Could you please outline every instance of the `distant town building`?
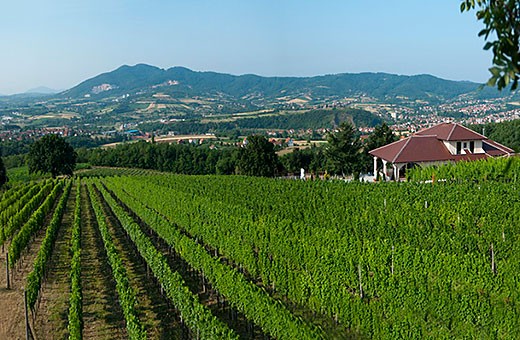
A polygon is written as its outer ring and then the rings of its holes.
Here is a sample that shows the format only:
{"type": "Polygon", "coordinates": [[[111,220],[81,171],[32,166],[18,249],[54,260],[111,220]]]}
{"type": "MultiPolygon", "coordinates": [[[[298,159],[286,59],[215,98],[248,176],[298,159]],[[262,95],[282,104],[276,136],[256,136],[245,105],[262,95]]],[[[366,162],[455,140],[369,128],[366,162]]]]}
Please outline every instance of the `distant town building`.
{"type": "Polygon", "coordinates": [[[492,157],[509,156],[514,154],[514,150],[489,139],[484,136],[456,123],[442,123],[422,130],[406,138],[373,150],[368,153],[374,157],[374,179],[378,175],[378,159],[382,161],[382,172],[386,177],[398,180],[405,170],[415,166],[423,166],[438,165],[451,162],[470,161],[492,157]],[[392,168],[388,169],[389,162],[392,168]]]}

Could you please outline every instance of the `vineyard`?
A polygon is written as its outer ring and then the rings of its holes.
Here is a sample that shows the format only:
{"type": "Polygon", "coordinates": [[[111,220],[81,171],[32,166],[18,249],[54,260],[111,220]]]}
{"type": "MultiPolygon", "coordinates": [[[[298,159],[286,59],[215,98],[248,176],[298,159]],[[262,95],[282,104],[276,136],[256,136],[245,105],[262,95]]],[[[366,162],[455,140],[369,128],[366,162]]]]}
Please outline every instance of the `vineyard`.
{"type": "Polygon", "coordinates": [[[457,183],[354,183],[265,179],[234,176],[180,176],[141,170],[93,169],[73,179],[45,180],[17,184],[0,195],[0,238],[3,259],[0,263],[0,338],[22,338],[27,331],[33,338],[188,339],[234,339],[487,338],[509,339],[519,337],[520,321],[519,299],[520,203],[516,181],[461,181],[457,183]]]}

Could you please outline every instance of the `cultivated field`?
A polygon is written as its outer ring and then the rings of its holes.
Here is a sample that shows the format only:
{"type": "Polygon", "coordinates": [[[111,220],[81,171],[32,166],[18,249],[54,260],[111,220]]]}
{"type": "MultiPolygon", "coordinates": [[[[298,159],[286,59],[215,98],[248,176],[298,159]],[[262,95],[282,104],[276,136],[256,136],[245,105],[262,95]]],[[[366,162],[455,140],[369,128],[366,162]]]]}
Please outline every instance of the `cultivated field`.
{"type": "Polygon", "coordinates": [[[2,257],[9,253],[8,261],[0,261],[0,339],[24,338],[26,333],[23,292],[27,293],[29,331],[38,339],[88,338],[103,339],[212,339],[235,338],[249,339],[442,338],[518,338],[519,330],[518,290],[520,219],[518,192],[513,183],[447,184],[382,183],[376,184],[262,179],[233,176],[178,176],[140,170],[96,169],[80,173],[83,178],[34,181],[16,185],[0,195],[2,257]],[[10,290],[6,286],[8,268],[10,290]]]}

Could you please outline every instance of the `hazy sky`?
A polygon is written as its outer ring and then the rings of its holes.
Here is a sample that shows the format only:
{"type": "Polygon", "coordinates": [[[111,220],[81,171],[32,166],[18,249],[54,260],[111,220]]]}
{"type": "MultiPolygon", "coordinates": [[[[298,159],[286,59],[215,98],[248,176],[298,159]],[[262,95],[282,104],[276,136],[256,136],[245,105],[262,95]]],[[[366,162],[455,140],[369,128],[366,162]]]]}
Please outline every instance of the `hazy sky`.
{"type": "Polygon", "coordinates": [[[200,71],[209,70],[234,74],[252,73],[261,75],[304,76],[336,73],[372,71],[412,75],[427,73],[448,79],[483,82],[487,80],[491,59],[491,52],[482,50],[483,40],[476,36],[482,24],[476,21],[474,13],[459,13],[460,0],[276,0],[184,0],[18,0],[3,2],[0,12],[0,93],[7,94],[22,92],[38,86],[46,86],[57,89],[69,88],[86,79],[126,64],[146,63],[164,68],[183,66],[200,71]]]}

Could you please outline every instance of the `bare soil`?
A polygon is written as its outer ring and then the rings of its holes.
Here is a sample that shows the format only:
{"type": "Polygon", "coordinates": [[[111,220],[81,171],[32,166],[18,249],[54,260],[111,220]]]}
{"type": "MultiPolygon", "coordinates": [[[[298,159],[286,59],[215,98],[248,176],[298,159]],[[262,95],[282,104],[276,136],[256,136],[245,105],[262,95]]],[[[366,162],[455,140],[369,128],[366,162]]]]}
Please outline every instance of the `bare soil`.
{"type": "Polygon", "coordinates": [[[34,323],[36,338],[41,339],[63,339],[68,337],[67,327],[68,321],[68,313],[70,286],[70,268],[71,256],[70,251],[71,229],[73,222],[73,217],[75,201],[75,193],[77,188],[73,187],[69,195],[60,227],[54,247],[53,253],[49,262],[46,277],[43,282],[36,308],[34,323]]]}
{"type": "Polygon", "coordinates": [[[83,339],[124,339],[128,337],[125,326],[124,318],[117,299],[117,295],[114,281],[112,278],[111,270],[104,251],[103,245],[85,186],[83,185],[81,189],[82,212],[81,216],[82,250],[81,259],[83,303],[83,339]]]}
{"type": "Polygon", "coordinates": [[[160,286],[156,283],[152,273],[148,270],[145,262],[141,257],[137,250],[117,219],[104,200],[101,200],[107,221],[108,227],[115,245],[124,264],[132,288],[136,291],[136,295],[138,302],[137,308],[140,320],[146,330],[148,338],[153,339],[185,339],[189,337],[187,329],[182,326],[178,313],[165,296],[161,293],[160,286]]]}
{"type": "MultiPolygon", "coordinates": [[[[26,278],[33,269],[33,265],[39,249],[45,235],[45,228],[41,228],[27,248],[13,269],[10,269],[10,289],[7,289],[6,260],[6,252],[9,246],[9,241],[5,244],[0,257],[0,339],[26,339],[24,299],[24,289],[26,282],[26,278]]],[[[32,327],[32,312],[28,312],[29,318],[30,331],[33,336],[35,331],[32,327]]],[[[52,213],[47,218],[43,225],[47,225],[52,213]]]]}

